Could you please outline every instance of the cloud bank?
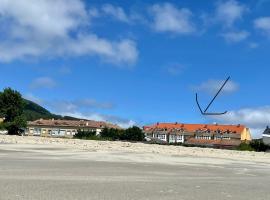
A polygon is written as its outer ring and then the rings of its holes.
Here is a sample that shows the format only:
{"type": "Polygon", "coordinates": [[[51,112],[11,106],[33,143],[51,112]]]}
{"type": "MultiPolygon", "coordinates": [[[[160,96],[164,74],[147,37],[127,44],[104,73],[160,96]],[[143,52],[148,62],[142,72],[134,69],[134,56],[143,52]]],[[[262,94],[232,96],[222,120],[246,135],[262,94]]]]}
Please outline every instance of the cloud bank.
{"type": "Polygon", "coordinates": [[[150,12],[153,17],[153,27],[155,31],[160,32],[169,32],[179,34],[189,34],[194,33],[196,29],[194,24],[192,20],[192,13],[189,9],[185,8],[178,8],[173,5],[174,4],[167,3],[163,3],[165,4],[156,4],[152,6],[151,5],[150,12]]]}
{"type": "Polygon", "coordinates": [[[263,106],[265,107],[250,108],[246,108],[238,110],[234,110],[229,112],[225,115],[213,117],[213,119],[217,120],[217,121],[228,124],[243,124],[250,128],[253,135],[253,137],[257,138],[261,137],[262,132],[263,132],[267,125],[270,125],[270,106],[263,106]]]}
{"type": "MultiPolygon", "coordinates": [[[[205,92],[211,94],[213,94],[217,92],[220,88],[224,82],[224,80],[217,80],[211,79],[204,82],[199,85],[191,87],[193,88],[193,90],[205,92]]],[[[239,85],[233,81],[228,81],[226,85],[224,87],[222,91],[223,92],[227,93],[231,93],[237,91],[239,89],[239,85]]]]}
{"type": "MultiPolygon", "coordinates": [[[[120,39],[115,41],[100,37],[91,31],[91,21],[92,19],[83,2],[79,0],[30,0],[24,1],[16,0],[14,1],[0,0],[0,5],[1,25],[0,32],[1,36],[0,47],[0,62],[9,62],[20,59],[45,57],[81,56],[97,56],[104,61],[116,64],[134,64],[137,60],[138,56],[138,52],[135,41],[128,39],[120,39]]],[[[112,8],[105,7],[107,12],[113,12],[112,8]]]]}

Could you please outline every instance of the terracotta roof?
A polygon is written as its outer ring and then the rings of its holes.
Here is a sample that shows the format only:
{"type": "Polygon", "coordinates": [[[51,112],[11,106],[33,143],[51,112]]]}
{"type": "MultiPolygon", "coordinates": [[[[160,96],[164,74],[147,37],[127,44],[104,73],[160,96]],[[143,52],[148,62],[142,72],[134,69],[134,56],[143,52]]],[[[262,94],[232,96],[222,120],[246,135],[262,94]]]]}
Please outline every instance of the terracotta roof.
{"type": "Polygon", "coordinates": [[[187,140],[186,144],[203,145],[210,146],[208,145],[217,146],[237,146],[241,144],[241,141],[239,140],[225,140],[227,139],[219,140],[207,140],[191,138],[187,140]]]}
{"type": "Polygon", "coordinates": [[[28,126],[41,126],[60,127],[79,127],[98,128],[115,128],[119,129],[121,128],[117,125],[116,125],[109,123],[100,121],[86,120],[60,120],[48,119],[50,120],[44,119],[38,119],[40,120],[32,121],[28,122],[28,126]]]}
{"type": "Polygon", "coordinates": [[[190,124],[172,123],[158,123],[153,125],[147,126],[144,127],[144,131],[152,131],[157,129],[164,130],[179,130],[181,129],[188,132],[204,131],[208,131],[215,132],[213,131],[227,132],[239,134],[243,133],[242,132],[246,127],[243,125],[229,125],[209,124],[190,124]]]}

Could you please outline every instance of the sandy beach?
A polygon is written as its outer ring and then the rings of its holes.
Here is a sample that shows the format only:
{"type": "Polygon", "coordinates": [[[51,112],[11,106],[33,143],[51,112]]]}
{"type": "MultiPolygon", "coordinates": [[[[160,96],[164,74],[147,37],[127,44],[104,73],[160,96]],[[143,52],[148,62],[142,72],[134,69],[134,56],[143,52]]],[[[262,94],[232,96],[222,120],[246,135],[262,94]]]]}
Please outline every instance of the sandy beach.
{"type": "Polygon", "coordinates": [[[174,146],[166,146],[124,142],[90,141],[70,139],[10,136],[2,135],[0,139],[0,200],[7,200],[84,200],[88,199],[95,200],[193,200],[199,199],[204,200],[214,199],[221,200],[233,199],[242,200],[264,200],[269,199],[268,190],[270,175],[270,154],[266,153],[247,152],[174,146]]]}
{"type": "Polygon", "coordinates": [[[192,147],[172,146],[160,145],[152,144],[136,143],[117,141],[106,141],[84,140],[73,139],[53,138],[38,137],[28,136],[18,136],[0,135],[0,143],[4,143],[21,145],[26,144],[54,145],[60,147],[68,148],[72,150],[82,150],[92,152],[124,152],[146,154],[154,155],[173,156],[185,156],[198,157],[211,158],[228,159],[238,161],[249,161],[266,163],[270,164],[270,153],[228,150],[205,148],[192,147]]]}

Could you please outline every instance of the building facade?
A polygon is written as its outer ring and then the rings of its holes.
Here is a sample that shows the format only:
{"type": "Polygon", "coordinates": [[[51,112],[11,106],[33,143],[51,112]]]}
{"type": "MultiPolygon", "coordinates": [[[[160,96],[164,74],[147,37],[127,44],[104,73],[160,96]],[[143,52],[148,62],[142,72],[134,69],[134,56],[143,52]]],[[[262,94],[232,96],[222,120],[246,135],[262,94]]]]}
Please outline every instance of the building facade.
{"type": "Polygon", "coordinates": [[[262,137],[263,135],[263,143],[267,145],[270,145],[270,129],[267,125],[267,127],[263,133],[262,137]]]}
{"type": "Polygon", "coordinates": [[[168,143],[183,143],[192,145],[215,146],[237,146],[243,142],[247,142],[251,141],[251,135],[250,130],[246,127],[242,125],[225,125],[211,124],[213,125],[205,124],[192,124],[170,123],[159,123],[152,125],[143,127],[146,137],[160,140],[160,141],[168,143]]]}
{"type": "Polygon", "coordinates": [[[98,136],[104,128],[120,128],[119,126],[104,122],[95,121],[89,120],[56,120],[52,119],[48,120],[42,119],[40,119],[35,121],[29,122],[27,124],[27,128],[25,132],[25,135],[33,136],[54,137],[65,137],[72,138],[79,130],[84,131],[90,131],[95,132],[98,136]]]}

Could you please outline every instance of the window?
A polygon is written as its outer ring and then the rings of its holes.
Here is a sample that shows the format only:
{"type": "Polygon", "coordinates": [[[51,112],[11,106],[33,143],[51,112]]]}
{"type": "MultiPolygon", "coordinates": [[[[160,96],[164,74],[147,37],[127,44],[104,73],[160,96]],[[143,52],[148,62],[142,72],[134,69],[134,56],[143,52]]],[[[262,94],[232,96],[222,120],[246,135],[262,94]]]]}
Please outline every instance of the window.
{"type": "Polygon", "coordinates": [[[178,135],[177,138],[177,140],[182,140],[183,136],[182,135],[178,135]]]}
{"type": "Polygon", "coordinates": [[[41,128],[34,128],[33,135],[40,135],[41,133],[41,128]]]}
{"type": "Polygon", "coordinates": [[[58,129],[54,129],[51,131],[52,135],[59,135],[60,130],[58,129]]]}
{"type": "Polygon", "coordinates": [[[166,139],[165,134],[159,134],[158,133],[157,138],[161,140],[165,140],[166,139]]]}
{"type": "Polygon", "coordinates": [[[210,140],[211,140],[211,136],[195,136],[195,139],[210,140]]]}
{"type": "Polygon", "coordinates": [[[227,136],[215,136],[215,138],[213,139],[218,140],[223,139],[228,140],[232,139],[231,138],[227,136]]]}
{"type": "Polygon", "coordinates": [[[170,135],[169,138],[169,142],[174,142],[172,143],[176,142],[176,135],[170,135]]]}
{"type": "Polygon", "coordinates": [[[183,142],[184,138],[184,136],[182,135],[178,135],[177,138],[177,142],[183,142]]]}
{"type": "Polygon", "coordinates": [[[59,134],[60,136],[64,136],[66,134],[66,130],[60,130],[59,134]]]}

